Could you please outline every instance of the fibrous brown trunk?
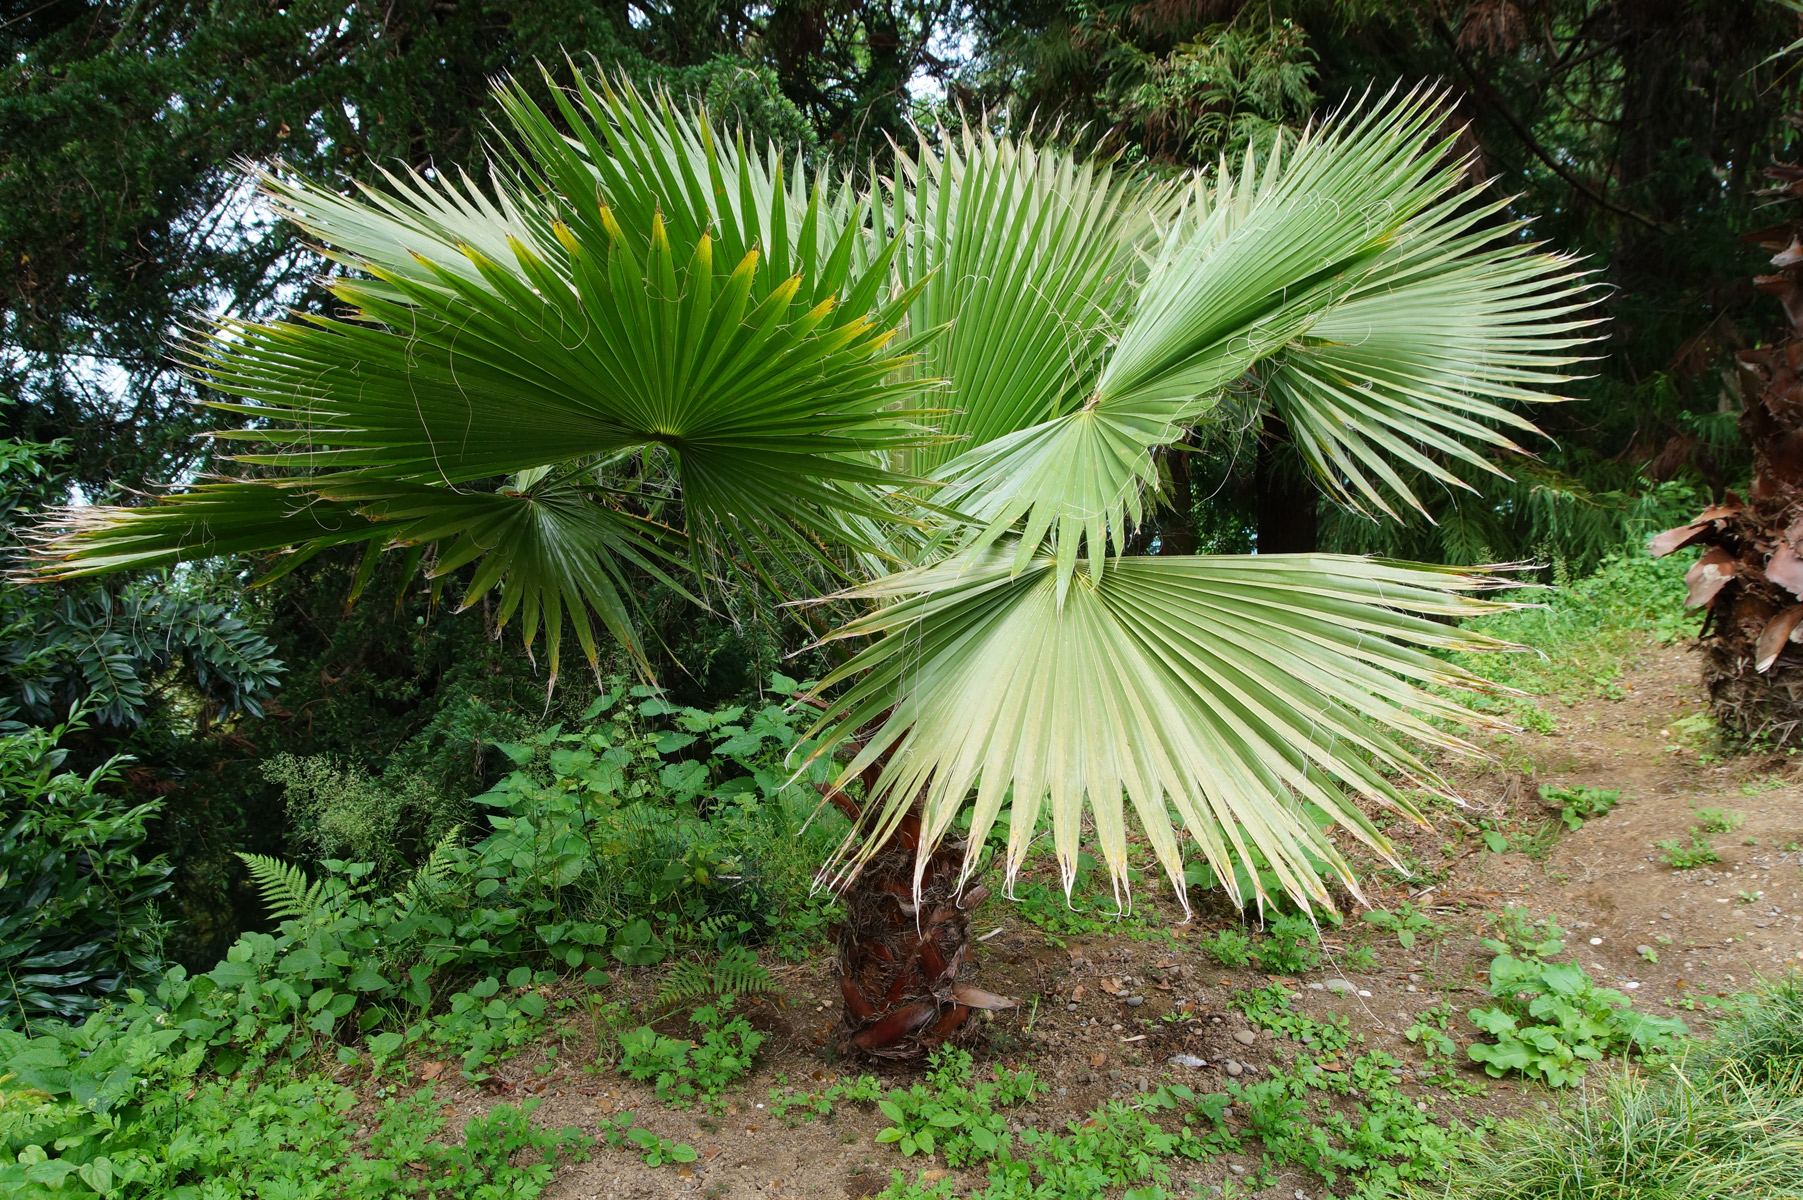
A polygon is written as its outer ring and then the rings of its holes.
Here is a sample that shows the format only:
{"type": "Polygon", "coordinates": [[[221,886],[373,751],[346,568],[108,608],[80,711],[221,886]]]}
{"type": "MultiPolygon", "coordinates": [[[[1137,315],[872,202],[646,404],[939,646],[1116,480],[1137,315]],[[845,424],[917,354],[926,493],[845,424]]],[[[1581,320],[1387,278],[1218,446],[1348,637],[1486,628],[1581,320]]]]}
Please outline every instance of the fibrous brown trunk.
{"type": "MultiPolygon", "coordinates": [[[[1803,219],[1793,219],[1747,236],[1774,253],[1774,274],[1755,277],[1756,286],[1781,300],[1787,321],[1771,345],[1739,352],[1743,409],[1739,425],[1753,453],[1752,485],[1745,501],[1729,492],[1724,504],[1710,508],[1688,524],[1658,534],[1649,548],[1656,557],[1693,544],[1710,547],[1686,575],[1688,606],[1708,609],[1701,641],[1704,677],[1718,721],[1726,728],[1781,745],[1803,738],[1803,219]]],[[[1763,194],[1803,200],[1803,167],[1781,163],[1767,171],[1781,185],[1763,194]]]]}
{"type": "MultiPolygon", "coordinates": [[[[844,1003],[839,1030],[841,1050],[860,1057],[893,1060],[916,1059],[945,1044],[971,1044],[982,1036],[981,1024],[971,1019],[975,1011],[1013,1007],[1017,1001],[976,988],[964,980],[975,971],[970,959],[969,916],[989,893],[981,884],[959,886],[964,842],[942,842],[926,860],[918,892],[914,886],[914,867],[922,828],[917,814],[909,812],[894,835],[841,892],[847,916],[833,931],[844,1003]]],[[[862,814],[849,798],[840,793],[828,797],[856,822],[862,814]]]]}

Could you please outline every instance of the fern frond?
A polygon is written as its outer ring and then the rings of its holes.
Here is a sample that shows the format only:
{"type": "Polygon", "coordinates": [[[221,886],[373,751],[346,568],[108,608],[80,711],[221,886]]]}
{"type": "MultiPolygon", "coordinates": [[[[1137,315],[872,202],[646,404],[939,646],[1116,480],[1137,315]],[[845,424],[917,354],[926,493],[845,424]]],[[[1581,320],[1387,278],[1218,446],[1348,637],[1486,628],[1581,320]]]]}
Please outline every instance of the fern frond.
{"type": "Polygon", "coordinates": [[[258,886],[262,901],[276,920],[305,919],[321,909],[324,898],[324,880],[309,883],[306,873],[297,865],[286,864],[274,857],[238,852],[237,856],[245,863],[252,879],[258,886]]]}
{"type": "Polygon", "coordinates": [[[410,878],[407,884],[393,895],[392,900],[403,908],[411,908],[427,899],[437,891],[447,876],[458,844],[462,828],[460,824],[451,828],[440,838],[426,859],[410,878]]]}
{"type": "Polygon", "coordinates": [[[775,993],[776,989],[772,976],[757,960],[753,953],[741,946],[732,946],[711,963],[691,959],[676,965],[665,976],[656,1001],[659,1007],[726,993],[738,995],[775,993]]]}

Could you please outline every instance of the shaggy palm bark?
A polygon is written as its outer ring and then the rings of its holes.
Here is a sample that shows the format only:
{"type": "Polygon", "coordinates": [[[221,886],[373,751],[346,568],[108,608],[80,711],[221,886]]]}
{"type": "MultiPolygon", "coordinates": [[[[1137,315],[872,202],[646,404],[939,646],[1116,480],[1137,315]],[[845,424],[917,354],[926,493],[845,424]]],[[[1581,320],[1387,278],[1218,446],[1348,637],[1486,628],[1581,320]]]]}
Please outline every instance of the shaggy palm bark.
{"type": "MultiPolygon", "coordinates": [[[[910,812],[887,843],[841,892],[847,918],[833,930],[844,1004],[838,1033],[842,1051],[862,1057],[891,1060],[916,1059],[945,1044],[968,1044],[981,1038],[981,1023],[971,1019],[975,1011],[1013,1007],[1018,1001],[976,988],[962,979],[974,973],[969,936],[970,915],[990,892],[984,885],[958,886],[964,842],[942,842],[926,860],[919,889],[914,886],[914,866],[920,838],[919,816],[910,812]]],[[[856,823],[862,814],[855,802],[841,792],[827,797],[856,823]]]]}
{"type": "MultiPolygon", "coordinates": [[[[1743,412],[1739,425],[1753,453],[1752,483],[1745,501],[1729,491],[1724,504],[1706,510],[1693,521],[1655,536],[1649,548],[1656,557],[1693,544],[1710,547],[1687,574],[1687,606],[1707,608],[1701,641],[1704,679],[1719,723],[1748,737],[1766,737],[1778,746],[1797,740],[1803,728],[1803,219],[1795,218],[1747,236],[1774,254],[1774,274],[1755,277],[1756,286],[1782,301],[1787,322],[1770,346],[1739,352],[1743,412]]],[[[1780,185],[1761,194],[1803,200],[1803,167],[1783,163],[1767,171],[1780,185]]]]}

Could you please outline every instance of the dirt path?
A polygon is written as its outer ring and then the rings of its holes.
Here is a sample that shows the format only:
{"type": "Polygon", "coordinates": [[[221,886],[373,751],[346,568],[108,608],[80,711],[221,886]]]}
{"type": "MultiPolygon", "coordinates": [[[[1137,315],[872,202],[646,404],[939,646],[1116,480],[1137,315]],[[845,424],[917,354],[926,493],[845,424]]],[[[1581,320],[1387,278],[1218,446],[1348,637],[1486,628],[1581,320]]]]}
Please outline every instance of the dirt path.
{"type": "MultiPolygon", "coordinates": [[[[1370,1048],[1414,1064],[1420,1053],[1400,1035],[1422,1009],[1447,1001],[1462,1011],[1488,1002],[1480,975],[1490,959],[1479,943],[1490,915],[1511,902],[1560,921],[1578,958],[1597,982],[1627,990],[1642,1009],[1704,1023],[1682,1008],[1799,963],[1803,943],[1803,881],[1797,844],[1803,837],[1803,785],[1784,773],[1786,761],[1699,762],[1698,749],[1673,728],[1702,703],[1693,658],[1677,647],[1653,650],[1620,681],[1621,699],[1598,698],[1569,709],[1552,702],[1555,731],[1498,739],[1499,763],[1458,777],[1472,817],[1545,824],[1539,785],[1619,788],[1622,800],[1612,812],[1558,838],[1544,855],[1492,853],[1452,824],[1405,839],[1419,862],[1440,867],[1433,889],[1376,881],[1373,902],[1393,906],[1410,896],[1433,913],[1442,935],[1409,951],[1354,922],[1327,937],[1328,962],[1286,983],[1309,1013],[1343,1013],[1370,1048]],[[1720,863],[1678,872],[1658,860],[1652,842],[1687,835],[1700,807],[1746,814],[1741,827],[1712,837],[1720,863]],[[1376,966],[1349,970],[1343,956],[1354,945],[1371,949],[1376,966]],[[1339,993],[1326,980],[1347,980],[1355,990],[1339,993]]],[[[1173,1078],[1202,1091],[1221,1090],[1232,1061],[1248,1079],[1287,1057],[1288,1043],[1251,1031],[1230,1000],[1273,977],[1216,966],[1195,942],[1233,919],[1225,910],[1208,913],[1170,935],[1069,937],[1059,946],[1005,902],[990,901],[974,927],[998,932],[984,943],[979,982],[1029,1001],[994,1023],[988,1060],[1034,1068],[1052,1089],[1021,1121],[1051,1129],[1105,1101],[1173,1078]],[[1200,1070],[1169,1063],[1179,1052],[1207,1060],[1200,1070]],[[1179,1023],[1158,1020],[1181,1007],[1196,1017],[1179,1023]]],[[[712,1198],[859,1197],[881,1189],[902,1158],[872,1138],[886,1122],[866,1106],[842,1103],[832,1117],[789,1129],[763,1106],[778,1083],[817,1089],[854,1068],[829,1060],[836,988],[827,963],[781,969],[782,1000],[759,1006],[758,1019],[773,1035],[753,1079],[718,1116],[670,1111],[612,1072],[584,1072],[593,1050],[576,1040],[543,1074],[530,1069],[546,1057],[528,1052],[504,1068],[503,1096],[539,1095],[538,1121],[593,1130],[599,1117],[629,1109],[653,1132],[694,1146],[702,1156],[690,1166],[649,1169],[622,1151],[599,1149],[592,1161],[567,1169],[546,1194],[554,1200],[702,1195],[712,1198]]],[[[1547,1099],[1531,1084],[1493,1083],[1475,1098],[1410,1083],[1437,1114],[1473,1120],[1547,1099]]],[[[1173,1164],[1174,1196],[1233,1177],[1252,1160],[1224,1158],[1204,1165],[1173,1164]]],[[[1318,1179],[1293,1170],[1259,1196],[1324,1195],[1318,1179]]],[[[496,1095],[457,1083],[440,1094],[462,1113],[496,1102],[496,1095]]]]}

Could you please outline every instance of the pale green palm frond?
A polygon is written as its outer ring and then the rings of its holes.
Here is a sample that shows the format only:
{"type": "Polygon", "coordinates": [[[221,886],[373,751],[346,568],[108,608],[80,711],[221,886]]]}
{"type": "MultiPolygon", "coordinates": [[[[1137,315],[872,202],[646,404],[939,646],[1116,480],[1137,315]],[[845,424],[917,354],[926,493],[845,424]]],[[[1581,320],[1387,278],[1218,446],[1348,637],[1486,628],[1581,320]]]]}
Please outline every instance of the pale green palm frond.
{"type": "Polygon", "coordinates": [[[1157,479],[1150,450],[1174,441],[1255,365],[1292,343],[1359,286],[1403,229],[1456,185],[1459,164],[1446,160],[1447,139],[1434,136],[1438,95],[1422,90],[1396,100],[1356,107],[1286,145],[1280,140],[1262,164],[1250,155],[1237,173],[1223,166],[1214,182],[1198,181],[1152,253],[1151,268],[1089,394],[1078,409],[975,449],[941,472],[952,480],[940,500],[980,523],[979,546],[1017,529],[1023,534],[1015,567],[1022,570],[1048,534],[1057,540],[1061,589],[1080,554],[1097,575],[1143,513],[1143,494],[1157,479]]]}
{"type": "Polygon", "coordinates": [[[1017,573],[1011,546],[994,546],[873,583],[852,594],[888,603],[834,636],[883,635],[821,683],[822,690],[855,679],[820,723],[822,754],[869,726],[836,785],[882,764],[864,823],[837,858],[840,882],[880,847],[911,807],[921,812],[923,857],[968,802],[974,803],[967,871],[1004,803],[1012,806],[1007,875],[1018,872],[1044,806],[1068,889],[1086,809],[1117,890],[1127,877],[1126,800],[1180,897],[1185,890],[1176,826],[1185,828],[1239,903],[1234,867],[1251,867],[1255,848],[1285,891],[1303,905],[1333,906],[1317,862],[1358,895],[1353,872],[1320,825],[1336,825],[1386,856],[1390,845],[1359,805],[1364,801],[1420,819],[1404,788],[1442,786],[1418,750],[1468,752],[1445,722],[1483,722],[1434,689],[1489,685],[1428,651],[1506,647],[1442,622],[1503,607],[1474,595],[1496,581],[1460,571],[1330,555],[1120,558],[1101,576],[1078,575],[1060,604],[1056,562],[1043,554],[1017,573]]]}
{"type": "Polygon", "coordinates": [[[1592,287],[1574,261],[1520,240],[1521,222],[1492,223],[1502,204],[1478,205],[1470,192],[1453,197],[1409,223],[1366,279],[1310,325],[1307,335],[1262,364],[1258,371],[1268,398],[1287,426],[1297,447],[1331,496],[1358,511],[1397,516],[1392,500],[1426,513],[1402,473],[1414,469],[1449,486],[1471,489],[1435,455],[1500,474],[1481,446],[1526,454],[1503,430],[1537,432],[1532,422],[1506,406],[1555,401],[1598,320],[1584,316],[1592,287]]]}
{"type": "Polygon", "coordinates": [[[916,369],[921,376],[944,381],[941,402],[949,411],[934,426],[959,440],[911,454],[912,469],[926,475],[955,455],[1075,409],[1093,385],[1106,347],[1123,320],[1141,264],[1139,251],[1155,230],[1155,220],[1171,203],[1173,189],[1115,173],[1106,162],[1082,161],[1066,150],[968,130],[935,150],[923,132],[913,155],[898,149],[895,179],[882,188],[881,227],[903,231],[894,267],[899,288],[920,290],[907,318],[910,329],[943,332],[923,343],[916,369]]]}

